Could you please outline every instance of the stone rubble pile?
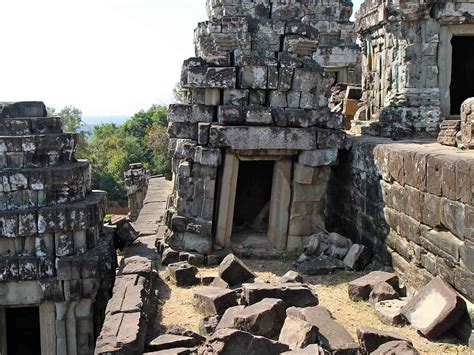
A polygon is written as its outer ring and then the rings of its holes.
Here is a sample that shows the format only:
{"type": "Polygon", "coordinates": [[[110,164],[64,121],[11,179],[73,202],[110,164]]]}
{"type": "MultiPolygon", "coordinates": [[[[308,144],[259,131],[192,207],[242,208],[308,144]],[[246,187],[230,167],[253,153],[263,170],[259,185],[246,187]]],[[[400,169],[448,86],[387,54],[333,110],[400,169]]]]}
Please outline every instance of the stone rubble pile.
{"type": "MultiPolygon", "coordinates": [[[[244,354],[252,355],[275,354],[388,354],[391,349],[401,349],[407,354],[418,354],[410,340],[396,334],[381,331],[373,328],[361,327],[358,331],[358,341],[354,340],[350,333],[331,314],[326,308],[320,305],[313,287],[303,283],[303,278],[296,271],[290,271],[275,283],[265,283],[258,280],[253,272],[239,259],[230,253],[219,265],[219,275],[214,279],[222,281],[214,284],[222,286],[210,286],[198,289],[194,292],[193,305],[197,311],[203,315],[200,325],[200,335],[183,329],[176,331],[173,327],[149,342],[145,349],[151,354],[244,354]]],[[[354,283],[352,292],[366,298],[381,280],[398,289],[398,279],[394,274],[379,272],[370,274],[363,280],[354,283]]],[[[192,272],[193,277],[198,270],[187,263],[178,263],[192,272]]],[[[168,270],[176,269],[176,264],[169,264],[168,270]]]]}
{"type": "Polygon", "coordinates": [[[63,132],[61,118],[47,116],[46,106],[41,102],[17,102],[13,103],[0,103],[0,288],[0,307],[39,306],[42,319],[55,325],[54,329],[42,330],[42,344],[48,344],[46,352],[59,354],[76,353],[92,353],[94,343],[80,339],[94,339],[94,322],[99,328],[113,279],[116,258],[112,234],[101,232],[107,204],[105,191],[92,191],[90,166],[89,162],[76,159],[74,155],[77,141],[77,134],[63,132]],[[74,333],[68,330],[77,323],[81,324],[74,333]]]}

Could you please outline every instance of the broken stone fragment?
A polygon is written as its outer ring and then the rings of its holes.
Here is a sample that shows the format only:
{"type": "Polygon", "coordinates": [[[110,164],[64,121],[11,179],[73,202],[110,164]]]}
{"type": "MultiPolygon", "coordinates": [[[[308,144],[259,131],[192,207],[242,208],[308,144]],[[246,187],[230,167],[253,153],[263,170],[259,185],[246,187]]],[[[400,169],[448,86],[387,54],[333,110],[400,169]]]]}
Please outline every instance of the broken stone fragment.
{"type": "Polygon", "coordinates": [[[466,303],[456,291],[448,284],[439,277],[436,277],[424,287],[402,308],[401,312],[412,326],[428,338],[435,339],[456,325],[461,319],[466,311],[466,303]]]}
{"type": "Polygon", "coordinates": [[[166,266],[172,263],[180,262],[179,261],[180,256],[179,252],[176,251],[169,247],[168,247],[166,248],[165,248],[162,254],[161,261],[162,265],[166,266]]]}
{"type": "Polygon", "coordinates": [[[177,348],[190,348],[194,347],[199,344],[194,338],[186,336],[170,334],[164,334],[159,336],[154,339],[146,346],[149,351],[157,351],[170,349],[177,348]]]}
{"type": "Polygon", "coordinates": [[[358,244],[354,244],[349,250],[343,261],[346,266],[352,270],[357,271],[362,271],[370,263],[371,255],[371,250],[366,247],[362,245],[358,244]]]}
{"type": "Polygon", "coordinates": [[[249,306],[237,312],[234,317],[234,328],[245,331],[250,332],[251,334],[263,336],[271,338],[279,334],[284,322],[286,306],[283,300],[267,298],[259,302],[249,306]]]}
{"type": "Polygon", "coordinates": [[[383,344],[392,341],[403,341],[409,343],[411,346],[412,344],[411,340],[407,338],[394,333],[389,332],[385,332],[374,328],[366,327],[357,329],[357,334],[359,342],[364,353],[370,354],[378,348],[383,344]]]}
{"type": "Polygon", "coordinates": [[[399,284],[398,277],[394,273],[390,273],[381,271],[374,271],[362,277],[352,281],[348,283],[348,288],[349,296],[352,301],[367,301],[371,292],[375,285],[381,282],[386,282],[392,286],[395,290],[399,290],[399,284]]]}
{"type": "Polygon", "coordinates": [[[217,325],[216,329],[231,328],[235,328],[235,320],[237,315],[243,310],[244,310],[245,306],[241,305],[240,305],[228,308],[222,316],[222,317],[217,325]]]}
{"type": "Polygon", "coordinates": [[[211,316],[206,316],[201,319],[199,325],[199,331],[201,335],[206,336],[207,336],[211,334],[215,331],[218,325],[220,320],[220,316],[218,315],[209,315],[211,316]]]}
{"type": "Polygon", "coordinates": [[[221,288],[211,287],[206,287],[202,289],[195,292],[193,298],[193,306],[200,312],[209,315],[216,314],[223,315],[227,308],[237,305],[237,296],[235,291],[221,288]]]}
{"type": "Polygon", "coordinates": [[[319,345],[331,353],[352,354],[359,354],[359,344],[355,343],[349,332],[339,323],[335,320],[327,309],[321,306],[315,306],[317,307],[299,308],[293,307],[287,309],[287,315],[299,319],[301,319],[317,327],[319,331],[319,345]]]}
{"type": "Polygon", "coordinates": [[[127,246],[131,245],[138,237],[138,234],[132,225],[129,221],[124,221],[124,222],[117,225],[117,229],[116,233],[117,239],[117,245],[120,250],[122,250],[127,246]]]}
{"type": "Polygon", "coordinates": [[[190,348],[178,347],[179,348],[174,348],[170,349],[155,351],[144,353],[144,355],[190,355],[195,353],[195,350],[190,348]]]}
{"type": "Polygon", "coordinates": [[[242,283],[251,279],[255,278],[256,276],[242,261],[233,254],[230,254],[224,258],[219,267],[219,277],[227,283],[231,287],[242,283]]]}
{"type": "Polygon", "coordinates": [[[243,331],[232,329],[220,329],[215,332],[199,350],[200,355],[210,354],[221,355],[239,355],[243,354],[250,355],[261,355],[265,354],[272,355],[276,355],[289,350],[289,347],[285,344],[259,336],[255,336],[249,333],[243,331]]]}
{"type": "Polygon", "coordinates": [[[381,322],[385,324],[390,325],[400,326],[406,324],[406,318],[401,314],[401,310],[406,304],[408,300],[391,299],[393,300],[387,300],[376,303],[374,307],[376,312],[377,316],[381,322]]]}
{"type": "Polygon", "coordinates": [[[318,298],[309,287],[301,284],[291,283],[246,283],[242,285],[243,297],[247,304],[251,305],[260,301],[266,298],[277,298],[283,300],[287,306],[303,307],[314,306],[318,304],[318,298]]]}
{"type": "Polygon", "coordinates": [[[315,326],[309,323],[302,319],[292,316],[287,316],[284,323],[279,336],[279,342],[286,344],[293,350],[306,347],[311,344],[316,344],[319,339],[319,329],[315,326]]]}
{"type": "Polygon", "coordinates": [[[400,355],[419,355],[419,353],[414,347],[411,343],[404,341],[399,341],[393,340],[395,341],[390,341],[385,343],[380,346],[374,351],[370,355],[391,355],[395,354],[400,355]]]}
{"type": "Polygon", "coordinates": [[[284,275],[282,277],[279,282],[282,283],[303,283],[303,278],[298,272],[290,270],[284,275]]]}
{"type": "Polygon", "coordinates": [[[333,273],[340,270],[344,270],[345,266],[343,262],[337,259],[324,255],[316,257],[310,257],[301,262],[298,266],[298,270],[302,273],[306,275],[325,275],[333,273]]]}
{"type": "Polygon", "coordinates": [[[4,103],[0,103],[0,118],[17,118],[38,117],[38,118],[47,116],[47,110],[45,104],[42,102],[30,102],[26,101],[24,102],[4,103]]]}
{"type": "Polygon", "coordinates": [[[169,274],[171,281],[179,287],[187,287],[195,285],[199,283],[199,279],[196,277],[197,271],[196,267],[192,266],[187,262],[180,262],[176,263],[168,264],[167,270],[169,274]]]}
{"type": "Polygon", "coordinates": [[[373,306],[377,303],[382,301],[389,300],[397,299],[399,297],[399,293],[389,284],[386,282],[380,282],[374,286],[369,296],[369,303],[373,306]]]}
{"type": "Polygon", "coordinates": [[[304,348],[298,349],[282,353],[282,355],[326,355],[329,353],[317,344],[312,344],[304,348]]]}

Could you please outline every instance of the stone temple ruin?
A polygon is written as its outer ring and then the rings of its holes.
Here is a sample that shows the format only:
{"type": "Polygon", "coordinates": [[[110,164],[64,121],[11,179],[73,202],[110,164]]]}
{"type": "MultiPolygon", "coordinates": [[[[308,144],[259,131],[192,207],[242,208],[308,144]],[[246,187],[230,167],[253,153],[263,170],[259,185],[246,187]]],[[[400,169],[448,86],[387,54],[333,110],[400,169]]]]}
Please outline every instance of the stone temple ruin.
{"type": "Polygon", "coordinates": [[[97,191],[91,191],[89,162],[75,160],[74,155],[77,138],[75,134],[63,133],[60,118],[46,117],[46,107],[40,101],[11,104],[0,103],[0,354],[92,354],[95,340],[102,323],[109,290],[113,284],[115,252],[112,238],[101,234],[103,220],[106,208],[106,193],[97,191]]]}
{"type": "Polygon", "coordinates": [[[186,103],[171,106],[169,116],[169,132],[173,145],[172,159],[175,185],[174,194],[170,197],[167,221],[172,233],[168,239],[169,246],[207,254],[214,248],[225,248],[242,242],[251,247],[259,246],[269,249],[284,250],[301,249],[304,238],[324,228],[327,184],[331,166],[337,164],[339,150],[346,148],[343,116],[329,111],[328,104],[331,87],[338,80],[356,83],[359,52],[353,25],[349,20],[353,4],[336,1],[299,3],[258,1],[227,2],[207,1],[209,21],[199,24],[195,32],[196,58],[186,59],[182,70],[181,81],[186,103]]]}

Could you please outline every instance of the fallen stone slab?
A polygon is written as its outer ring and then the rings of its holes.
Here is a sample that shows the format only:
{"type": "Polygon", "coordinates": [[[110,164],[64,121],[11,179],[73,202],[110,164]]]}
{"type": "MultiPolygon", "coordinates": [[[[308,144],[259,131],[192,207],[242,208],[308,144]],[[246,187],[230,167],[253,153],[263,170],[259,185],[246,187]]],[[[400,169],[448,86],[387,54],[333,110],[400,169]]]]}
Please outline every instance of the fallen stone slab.
{"type": "Polygon", "coordinates": [[[317,344],[313,344],[301,349],[297,349],[282,353],[282,355],[328,355],[329,353],[317,344]]]}
{"type": "Polygon", "coordinates": [[[167,270],[171,280],[174,283],[179,287],[187,287],[195,285],[199,283],[199,279],[196,276],[197,272],[198,272],[197,268],[191,265],[187,262],[179,262],[177,263],[172,263],[167,266],[167,270]]]}
{"type": "Polygon", "coordinates": [[[195,292],[193,298],[193,306],[200,312],[208,315],[217,314],[223,315],[225,311],[228,307],[237,306],[237,296],[235,291],[221,288],[211,287],[207,287],[202,289],[195,292]]]}
{"type": "Polygon", "coordinates": [[[399,291],[399,284],[398,277],[394,273],[390,273],[381,271],[374,271],[362,277],[352,281],[348,283],[348,288],[349,296],[352,301],[367,301],[371,292],[375,285],[381,282],[386,282],[392,286],[395,290],[399,291]]]}
{"type": "Polygon", "coordinates": [[[321,256],[309,258],[305,260],[298,265],[298,270],[303,274],[312,276],[317,275],[325,275],[333,273],[340,270],[344,270],[345,266],[342,261],[328,256],[323,255],[321,256]]]}
{"type": "Polygon", "coordinates": [[[219,277],[215,277],[211,283],[210,282],[210,286],[216,287],[223,288],[227,289],[230,288],[229,284],[221,278],[219,277]]]}
{"type": "Polygon", "coordinates": [[[382,331],[374,328],[368,327],[362,327],[357,330],[357,334],[359,342],[364,353],[371,353],[381,346],[381,345],[391,341],[403,341],[412,344],[411,340],[395,333],[382,331]]]}
{"type": "Polygon", "coordinates": [[[336,353],[347,354],[358,354],[360,349],[359,344],[355,343],[350,333],[339,323],[334,319],[329,311],[325,307],[319,306],[314,307],[300,308],[292,307],[287,309],[287,316],[289,316],[301,319],[315,326],[319,329],[319,345],[328,351],[336,353]]]}
{"type": "Polygon", "coordinates": [[[220,264],[218,272],[219,272],[219,277],[227,283],[230,287],[240,284],[256,277],[256,275],[238,258],[232,254],[228,254],[223,260],[220,264]]]}
{"type": "Polygon", "coordinates": [[[414,347],[411,343],[404,341],[390,341],[383,344],[369,355],[419,355],[419,353],[414,347]]]}
{"type": "Polygon", "coordinates": [[[158,351],[155,351],[144,353],[144,355],[189,355],[195,353],[194,349],[185,348],[183,347],[179,347],[181,348],[176,348],[158,351]]]}
{"type": "Polygon", "coordinates": [[[193,338],[196,342],[196,344],[200,344],[204,342],[205,342],[206,338],[188,329],[178,326],[172,326],[167,328],[166,334],[171,334],[184,336],[193,338]]]}
{"type": "Polygon", "coordinates": [[[152,261],[148,258],[143,256],[135,255],[130,257],[126,257],[123,261],[123,267],[121,272],[123,275],[134,274],[138,274],[144,277],[149,278],[152,270],[152,261]]]}
{"type": "Polygon", "coordinates": [[[407,322],[405,318],[401,313],[401,309],[407,304],[407,300],[392,299],[394,300],[387,300],[376,303],[374,306],[377,316],[381,322],[388,325],[401,326],[406,324],[407,322]]]}
{"type": "Polygon", "coordinates": [[[234,328],[251,333],[252,334],[272,338],[278,335],[284,323],[286,315],[286,305],[282,300],[278,299],[266,298],[261,301],[247,307],[240,311],[236,312],[234,319],[234,328]]]}
{"type": "Polygon", "coordinates": [[[117,224],[116,237],[116,241],[117,247],[121,250],[130,245],[137,239],[139,235],[137,231],[135,230],[133,226],[128,220],[125,219],[118,222],[117,224]]]}
{"type": "Polygon", "coordinates": [[[316,344],[319,339],[319,329],[315,326],[309,323],[302,319],[292,316],[287,316],[284,323],[279,336],[279,342],[286,344],[293,350],[303,348],[311,344],[316,344]]]}
{"type": "Polygon", "coordinates": [[[282,277],[279,282],[282,283],[303,283],[303,278],[298,272],[290,270],[284,275],[282,277]]]}
{"type": "Polygon", "coordinates": [[[162,254],[161,261],[162,265],[165,266],[170,265],[168,264],[179,262],[180,257],[179,252],[174,250],[174,249],[167,247],[169,248],[165,248],[162,254]]]}
{"type": "Polygon", "coordinates": [[[233,328],[235,327],[235,321],[236,315],[240,313],[245,307],[246,306],[240,305],[228,308],[222,316],[222,317],[217,325],[216,329],[233,328]]]}
{"type": "Polygon", "coordinates": [[[253,335],[243,331],[232,329],[220,329],[215,332],[199,350],[199,355],[206,355],[210,354],[221,355],[240,355],[244,354],[249,355],[277,355],[289,350],[288,345],[263,337],[253,335]]]}
{"type": "Polygon", "coordinates": [[[382,301],[396,299],[399,297],[399,293],[389,284],[386,282],[380,282],[374,286],[369,296],[369,303],[373,306],[377,303],[382,301]]]}
{"type": "Polygon", "coordinates": [[[436,277],[424,287],[402,308],[401,312],[412,326],[428,338],[435,339],[456,325],[461,319],[466,311],[466,303],[453,288],[439,277],[436,277]]]}
{"type": "Polygon", "coordinates": [[[303,307],[314,306],[318,304],[318,298],[308,286],[294,283],[246,283],[242,285],[243,297],[247,304],[251,305],[260,301],[266,298],[277,298],[283,300],[287,306],[303,307]]]}
{"type": "Polygon", "coordinates": [[[189,348],[197,346],[199,343],[194,338],[180,335],[168,334],[163,334],[154,339],[146,346],[149,351],[157,351],[170,349],[175,348],[189,348]]]}
{"type": "Polygon", "coordinates": [[[343,261],[346,266],[350,269],[356,271],[360,271],[364,270],[366,266],[370,263],[371,257],[371,250],[366,247],[362,245],[358,244],[353,244],[349,250],[343,261]]]}

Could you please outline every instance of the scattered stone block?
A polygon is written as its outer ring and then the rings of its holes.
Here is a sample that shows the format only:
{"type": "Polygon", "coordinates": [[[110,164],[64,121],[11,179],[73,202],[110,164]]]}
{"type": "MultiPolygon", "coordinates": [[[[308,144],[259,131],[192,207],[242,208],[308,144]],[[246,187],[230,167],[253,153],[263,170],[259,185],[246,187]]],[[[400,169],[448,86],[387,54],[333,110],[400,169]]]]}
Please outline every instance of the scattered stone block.
{"type": "Polygon", "coordinates": [[[303,283],[303,278],[298,272],[290,270],[284,275],[282,277],[279,282],[282,283],[303,283]]]}
{"type": "Polygon", "coordinates": [[[197,268],[191,265],[187,262],[180,262],[176,263],[168,264],[167,270],[171,279],[171,281],[175,283],[178,287],[187,287],[195,285],[199,283],[199,279],[196,276],[197,272],[198,272],[197,268]]]}
{"type": "Polygon", "coordinates": [[[348,331],[332,317],[331,313],[325,308],[321,306],[315,306],[317,307],[300,308],[292,307],[287,310],[287,315],[296,318],[304,320],[313,325],[319,329],[319,345],[331,353],[342,354],[359,354],[359,344],[355,343],[352,337],[348,331]]]}
{"type": "Polygon", "coordinates": [[[403,308],[401,312],[412,326],[428,338],[435,339],[450,329],[459,322],[466,311],[466,303],[453,288],[439,277],[436,277],[418,292],[403,308]]]}
{"type": "Polygon", "coordinates": [[[279,342],[286,344],[293,350],[306,347],[308,345],[317,343],[319,338],[319,329],[315,326],[309,323],[302,319],[295,317],[291,316],[287,316],[284,323],[279,336],[279,342]]]}
{"type": "Polygon", "coordinates": [[[393,300],[387,300],[376,303],[374,306],[377,316],[382,323],[389,325],[400,326],[406,324],[406,319],[401,313],[401,309],[406,305],[407,301],[405,300],[391,299],[393,300]]]}
{"type": "Polygon", "coordinates": [[[242,310],[236,312],[234,319],[234,328],[252,333],[253,334],[271,338],[279,334],[284,322],[286,314],[285,315],[286,306],[283,300],[267,298],[261,301],[249,306],[242,310]]]}
{"type": "Polygon", "coordinates": [[[269,354],[267,355],[279,354],[289,350],[289,347],[285,344],[259,336],[255,336],[249,333],[243,331],[232,329],[220,329],[213,334],[199,351],[200,355],[208,354],[225,355],[238,355],[242,354],[251,355],[258,355],[269,354]]]}
{"type": "Polygon", "coordinates": [[[372,290],[375,285],[381,282],[386,282],[392,286],[395,290],[399,290],[399,284],[398,277],[394,273],[390,273],[381,271],[374,271],[362,277],[352,281],[348,284],[348,288],[349,296],[352,301],[367,301],[372,290]]]}
{"type": "Polygon", "coordinates": [[[229,254],[224,258],[219,267],[219,277],[226,282],[230,286],[234,286],[242,283],[251,279],[255,278],[256,276],[244,263],[233,254],[229,254]]]}
{"type": "Polygon", "coordinates": [[[371,355],[395,355],[393,354],[400,355],[419,355],[419,353],[414,347],[411,343],[404,341],[389,341],[379,346],[376,350],[371,353],[371,355]]]}
{"type": "Polygon", "coordinates": [[[117,225],[116,237],[117,247],[121,250],[130,245],[138,238],[138,234],[130,222],[125,220],[117,225]]]}
{"type": "Polygon", "coordinates": [[[242,305],[238,305],[238,306],[231,307],[226,310],[222,317],[217,325],[216,329],[231,328],[235,328],[235,319],[237,315],[238,314],[246,307],[242,305]]]}
{"type": "Polygon", "coordinates": [[[312,344],[302,349],[297,349],[290,351],[282,353],[282,355],[326,355],[329,353],[323,349],[323,348],[316,344],[312,344]]]}
{"type": "Polygon", "coordinates": [[[228,283],[223,280],[223,279],[219,277],[215,277],[211,283],[210,282],[210,286],[222,288],[229,289],[230,287],[228,283]]]}
{"type": "Polygon", "coordinates": [[[364,270],[366,266],[370,263],[371,255],[371,250],[366,247],[362,245],[358,244],[353,244],[349,250],[343,261],[346,266],[352,270],[356,271],[360,271],[364,270]]]}
{"type": "Polygon", "coordinates": [[[235,291],[220,288],[212,287],[207,287],[202,289],[195,292],[193,298],[193,305],[199,312],[210,315],[215,314],[224,314],[225,310],[230,307],[237,305],[237,299],[235,291]]]}
{"type": "Polygon", "coordinates": [[[294,283],[247,283],[242,285],[243,297],[247,304],[251,305],[260,301],[266,298],[277,298],[283,300],[287,306],[303,307],[314,306],[318,304],[318,298],[308,286],[294,283]]]}
{"type": "Polygon", "coordinates": [[[411,340],[407,338],[394,333],[389,332],[385,332],[374,328],[366,327],[357,329],[357,334],[362,350],[366,353],[370,354],[378,348],[383,344],[392,341],[403,341],[412,344],[411,340]]]}
{"type": "Polygon", "coordinates": [[[300,263],[297,269],[302,273],[306,275],[325,275],[333,273],[339,270],[344,270],[345,266],[343,262],[337,259],[323,255],[317,257],[309,258],[300,263]]]}
{"type": "Polygon", "coordinates": [[[147,349],[153,351],[157,351],[170,349],[175,348],[191,348],[196,346],[200,343],[196,339],[186,336],[170,334],[163,334],[154,339],[148,344],[147,349]]]}
{"type": "Polygon", "coordinates": [[[163,266],[166,266],[172,263],[176,263],[179,262],[180,256],[179,252],[176,251],[169,247],[164,249],[161,259],[161,262],[163,266]]]}
{"type": "Polygon", "coordinates": [[[194,349],[185,348],[183,347],[178,347],[180,348],[175,348],[164,350],[149,352],[143,354],[145,355],[189,355],[194,353],[194,349]]]}
{"type": "Polygon", "coordinates": [[[389,284],[386,282],[380,282],[374,286],[369,296],[369,303],[373,306],[377,303],[382,301],[389,300],[397,299],[399,297],[399,293],[389,284]]]}

